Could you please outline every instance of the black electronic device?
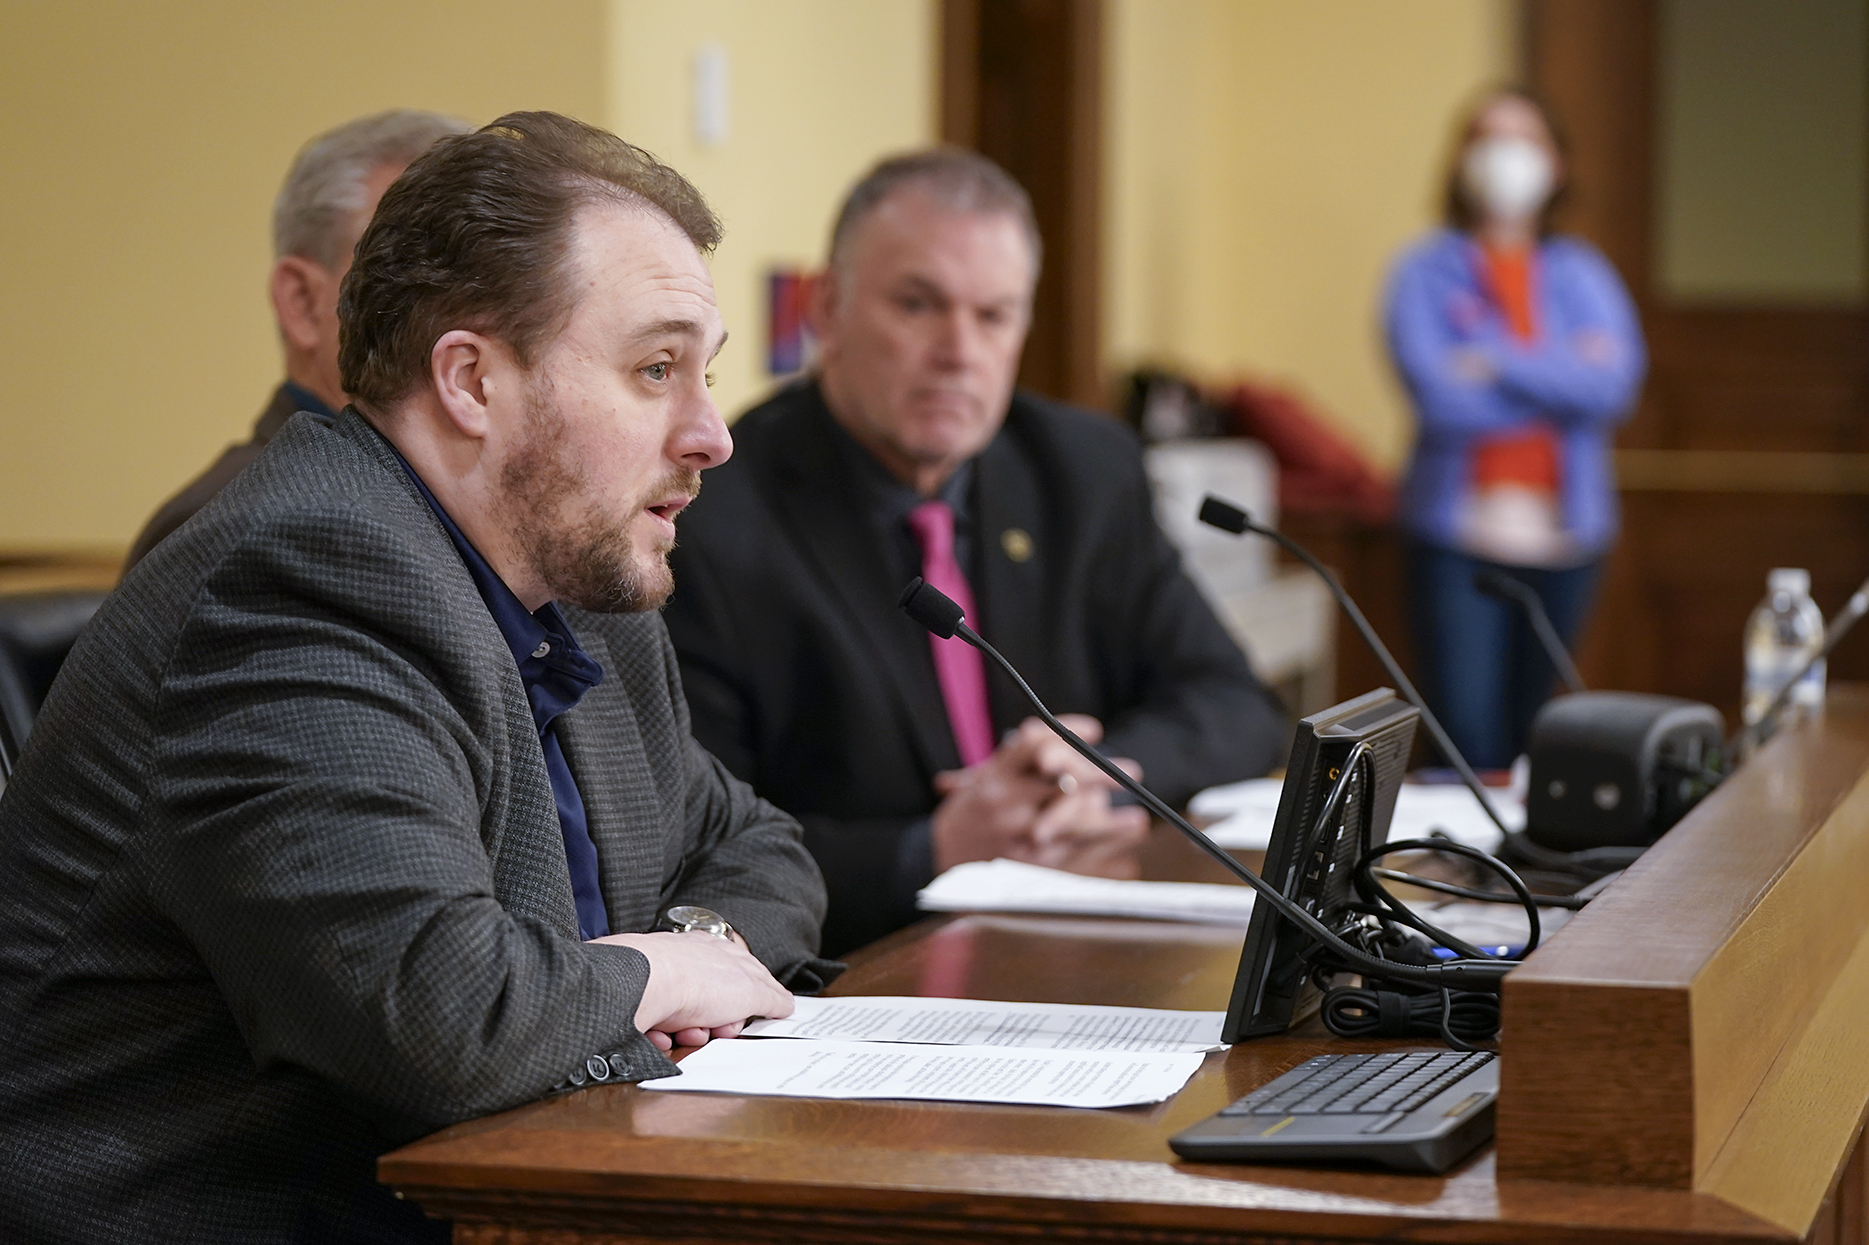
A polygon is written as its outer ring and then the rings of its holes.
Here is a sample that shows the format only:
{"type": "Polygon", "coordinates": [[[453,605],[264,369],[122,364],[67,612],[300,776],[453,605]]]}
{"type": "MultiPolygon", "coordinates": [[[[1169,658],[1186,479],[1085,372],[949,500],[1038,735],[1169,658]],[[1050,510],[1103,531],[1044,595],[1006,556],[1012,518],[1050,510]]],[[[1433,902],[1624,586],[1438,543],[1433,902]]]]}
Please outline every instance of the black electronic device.
{"type": "Polygon", "coordinates": [[[1442,1173],[1492,1136],[1498,1088],[1498,1062],[1491,1052],[1395,1051],[1374,1054],[1342,1054],[1317,1056],[1254,1091],[1205,1120],[1169,1138],[1173,1151],[1192,1160],[1299,1161],[1364,1160],[1403,1170],[1442,1173]]]}
{"type": "Polygon", "coordinates": [[[1007,659],[968,626],[960,606],[917,576],[906,586],[897,603],[912,619],[940,638],[958,637],[979,651],[1008,677],[1050,729],[1121,788],[1130,792],[1144,808],[1174,827],[1228,871],[1255,890],[1259,900],[1272,907],[1311,938],[1329,949],[1344,971],[1372,974],[1394,981],[1439,989],[1497,992],[1505,975],[1516,965],[1516,961],[1464,958],[1433,964],[1396,963],[1348,941],[1309,910],[1248,869],[1168,805],[1059,721],[1007,659]]]}
{"type": "MultiPolygon", "coordinates": [[[[1363,854],[1386,841],[1420,712],[1385,687],[1300,720],[1297,726],[1261,877],[1342,937],[1364,921],[1349,910],[1358,899],[1352,875],[1363,854]]],[[[1315,1010],[1321,996],[1314,985],[1316,940],[1267,904],[1254,905],[1222,1033],[1225,1042],[1282,1032],[1315,1010]]]]}
{"type": "Polygon", "coordinates": [[[1672,826],[1718,783],[1721,773],[1724,720],[1717,710],[1703,703],[1668,696],[1615,692],[1588,692],[1553,698],[1533,719],[1528,746],[1529,774],[1526,835],[1536,844],[1555,851],[1572,852],[1608,847],[1646,847],[1672,826]]]}

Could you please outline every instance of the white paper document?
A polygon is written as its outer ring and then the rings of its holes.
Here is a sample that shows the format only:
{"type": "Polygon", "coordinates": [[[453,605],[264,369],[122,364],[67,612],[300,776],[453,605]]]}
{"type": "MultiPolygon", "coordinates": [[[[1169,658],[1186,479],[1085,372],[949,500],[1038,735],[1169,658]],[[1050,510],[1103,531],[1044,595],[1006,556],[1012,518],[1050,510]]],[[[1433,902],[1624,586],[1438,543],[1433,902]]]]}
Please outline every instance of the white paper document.
{"type": "Polygon", "coordinates": [[[746,1028],[744,1036],[987,1047],[991,1048],[1150,1053],[1175,1052],[1202,1053],[1219,1049],[1224,1012],[1162,1010],[1108,1006],[1026,1003],[899,996],[851,996],[838,998],[799,997],[791,1018],[757,1020],[746,1028]]]}
{"type": "Polygon", "coordinates": [[[1246,925],[1255,893],[1246,886],[1211,883],[1129,881],[1088,877],[1005,859],[960,864],[936,878],[918,894],[918,904],[925,911],[988,911],[1136,917],[1209,923],[1246,925]]]}
{"type": "Polygon", "coordinates": [[[1079,1051],[991,1049],[863,1042],[739,1039],[714,1041],[681,1059],[681,1075],[640,1082],[642,1089],[849,1099],[907,1099],[1101,1108],[1157,1103],[1180,1091],[1205,1058],[1200,1053],[1092,1053],[1079,1051]]]}
{"type": "MultiPolygon", "coordinates": [[[[1388,837],[1392,840],[1427,837],[1438,828],[1457,841],[1487,852],[1496,851],[1502,842],[1500,832],[1464,785],[1404,783],[1400,789],[1388,837]]],[[[1281,779],[1263,778],[1217,787],[1199,793],[1189,802],[1189,813],[1204,819],[1217,819],[1205,832],[1221,846],[1243,850],[1264,850],[1269,843],[1283,783],[1281,779]]],[[[1524,807],[1504,789],[1488,789],[1489,798],[1508,826],[1521,829],[1525,819],[1524,807]]]]}

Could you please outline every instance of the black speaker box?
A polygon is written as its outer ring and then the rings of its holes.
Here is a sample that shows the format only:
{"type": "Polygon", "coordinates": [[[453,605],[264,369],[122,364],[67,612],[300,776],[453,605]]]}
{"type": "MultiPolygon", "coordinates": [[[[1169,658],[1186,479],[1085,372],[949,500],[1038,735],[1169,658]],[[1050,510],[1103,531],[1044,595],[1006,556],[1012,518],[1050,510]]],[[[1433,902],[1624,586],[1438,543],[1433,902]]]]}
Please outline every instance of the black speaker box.
{"type": "Polygon", "coordinates": [[[1585,692],[1553,698],[1535,717],[1530,731],[1526,835],[1535,843],[1554,850],[1570,852],[1609,846],[1643,847],[1654,842],[1717,783],[1724,736],[1724,718],[1710,705],[1679,698],[1624,692],[1585,692]]]}

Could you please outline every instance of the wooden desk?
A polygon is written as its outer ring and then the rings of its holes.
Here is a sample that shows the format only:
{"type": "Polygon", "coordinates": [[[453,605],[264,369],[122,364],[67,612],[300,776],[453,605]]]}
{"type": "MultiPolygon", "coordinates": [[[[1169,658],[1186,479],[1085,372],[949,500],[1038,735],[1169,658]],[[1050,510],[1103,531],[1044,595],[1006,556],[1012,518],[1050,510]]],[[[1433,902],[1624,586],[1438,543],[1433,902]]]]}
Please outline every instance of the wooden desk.
{"type": "MultiPolygon", "coordinates": [[[[970,1105],[661,1094],[604,1085],[444,1131],[383,1158],[381,1178],[435,1214],[454,1218],[456,1242],[807,1243],[1080,1241],[1194,1245],[1273,1240],[1576,1241],[1864,1241],[1868,1225],[1862,1152],[1853,1146],[1866,1100],[1856,1070],[1869,1067],[1869,1038],[1838,1039],[1834,1024],[1869,999],[1854,973],[1853,920],[1802,925],[1784,913],[1789,898],[1862,909],[1869,874],[1787,895],[1783,880],[1853,862],[1869,831],[1860,778],[1869,771],[1869,697],[1840,693],[1827,720],[1775,742],[1617,885],[1631,896],[1584,912],[1528,962],[1523,994],[1508,996],[1504,1068],[1520,1099],[1500,1107],[1512,1175],[1503,1177],[1490,1147],[1443,1178],[1338,1169],[1184,1163],[1167,1148],[1166,1137],[1315,1053],[1402,1045],[1335,1042],[1315,1026],[1211,1056],[1182,1094],[1155,1107],[1092,1111],[970,1105]],[[1592,1007],[1589,1039],[1570,1062],[1629,1082],[1628,1070],[1650,1069],[1664,1088],[1619,1104],[1583,1097],[1605,1153],[1658,1103],[1675,1113],[1642,1137],[1665,1150],[1658,1164],[1606,1163],[1586,1181],[1539,1178],[1575,1172],[1579,1145],[1557,1129],[1552,1173],[1539,1171],[1537,1110],[1564,1105],[1561,1080],[1513,1066],[1514,1037],[1548,1052],[1557,1030],[1540,998],[1592,1007]],[[1778,962],[1807,965],[1777,992],[1751,1040],[1734,1037],[1721,980],[1752,982],[1778,962]],[[1630,989],[1668,1023],[1656,1041],[1591,991],[1630,989]],[[1651,965],[1627,951],[1676,908],[1669,954],[1651,965]],[[1815,957],[1790,955],[1782,940],[1829,928],[1815,957]],[[1760,1201],[1744,1180],[1798,1186],[1760,1201]],[[1751,950],[1721,966],[1736,933],[1751,950]],[[1705,1066],[1714,1057],[1742,1059],[1731,1073],[1705,1066]],[[1695,1006],[1713,1031],[1695,1030],[1695,1006]]],[[[1223,1007],[1239,955],[1241,932],[1167,923],[971,915],[925,922],[861,953],[832,992],[940,995],[1187,1008],[1223,1007]]]]}

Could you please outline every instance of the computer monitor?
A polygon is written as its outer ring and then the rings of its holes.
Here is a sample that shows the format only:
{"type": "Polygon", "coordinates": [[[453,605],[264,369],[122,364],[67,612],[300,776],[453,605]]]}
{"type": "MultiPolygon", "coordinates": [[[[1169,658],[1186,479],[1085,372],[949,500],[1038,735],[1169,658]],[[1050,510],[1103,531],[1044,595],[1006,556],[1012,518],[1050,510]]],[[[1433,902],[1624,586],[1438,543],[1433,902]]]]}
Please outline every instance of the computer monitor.
{"type": "MultiPolygon", "coordinates": [[[[1351,874],[1362,853],[1387,840],[1395,803],[1406,769],[1419,711],[1385,687],[1305,718],[1298,723],[1261,876],[1334,930],[1355,926],[1362,918],[1349,910],[1356,897],[1351,874]]],[[[1225,1042],[1285,1031],[1314,1011],[1321,996],[1312,983],[1315,940],[1263,900],[1254,905],[1223,1032],[1225,1042]]]]}

